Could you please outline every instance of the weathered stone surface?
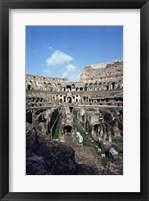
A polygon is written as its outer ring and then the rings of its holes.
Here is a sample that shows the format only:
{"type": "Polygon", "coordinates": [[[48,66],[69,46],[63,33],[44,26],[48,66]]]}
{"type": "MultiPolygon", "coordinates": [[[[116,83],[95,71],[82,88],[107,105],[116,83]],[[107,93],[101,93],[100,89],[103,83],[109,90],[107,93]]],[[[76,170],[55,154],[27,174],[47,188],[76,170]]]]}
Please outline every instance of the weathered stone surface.
{"type": "Polygon", "coordinates": [[[67,175],[92,174],[96,174],[98,173],[96,168],[92,165],[85,165],[87,164],[81,165],[77,164],[75,160],[75,152],[72,148],[65,145],[61,143],[55,142],[53,142],[47,138],[45,138],[34,128],[31,125],[27,124],[26,149],[27,149],[26,164],[26,174],[33,175],[67,175]]]}
{"type": "Polygon", "coordinates": [[[95,68],[91,66],[84,68],[84,71],[80,78],[80,82],[72,82],[67,79],[59,78],[50,78],[41,76],[27,75],[26,78],[26,86],[27,94],[26,103],[28,108],[44,106],[51,104],[55,104],[60,105],[64,103],[68,103],[89,105],[93,105],[122,106],[123,104],[123,61],[115,61],[108,64],[103,65],[99,64],[99,69],[97,64],[95,68]]]}
{"type": "Polygon", "coordinates": [[[108,163],[108,164],[104,169],[103,174],[108,175],[123,175],[123,159],[122,158],[118,158],[115,162],[111,163],[113,162],[108,163]]]}
{"type": "Polygon", "coordinates": [[[87,164],[91,165],[93,164],[99,166],[101,166],[100,156],[98,156],[94,148],[81,146],[75,145],[73,145],[72,148],[74,149],[75,153],[75,158],[78,164],[87,164]]]}

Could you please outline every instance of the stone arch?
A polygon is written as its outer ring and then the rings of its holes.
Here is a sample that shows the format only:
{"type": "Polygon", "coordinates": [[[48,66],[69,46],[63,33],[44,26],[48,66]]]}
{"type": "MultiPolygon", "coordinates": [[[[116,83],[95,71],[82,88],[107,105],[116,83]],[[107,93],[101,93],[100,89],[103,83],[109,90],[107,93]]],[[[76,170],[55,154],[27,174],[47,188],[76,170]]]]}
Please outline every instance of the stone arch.
{"type": "Polygon", "coordinates": [[[62,91],[65,91],[66,89],[66,87],[64,87],[63,86],[62,91]]]}
{"type": "Polygon", "coordinates": [[[71,85],[67,85],[66,87],[67,91],[71,91],[71,85]]]}
{"type": "Polygon", "coordinates": [[[76,90],[75,89],[75,84],[72,84],[72,91],[76,90]]]}
{"type": "Polygon", "coordinates": [[[93,87],[93,83],[90,83],[89,86],[89,90],[92,91],[93,87]]]}
{"type": "Polygon", "coordinates": [[[97,133],[99,133],[100,129],[100,124],[99,123],[95,123],[93,127],[94,131],[97,133]]]}
{"type": "Polygon", "coordinates": [[[72,97],[67,97],[67,101],[68,103],[72,103],[72,97]]]}
{"type": "Polygon", "coordinates": [[[72,126],[70,125],[65,125],[64,128],[64,133],[71,133],[72,130],[72,126]]]}
{"type": "Polygon", "coordinates": [[[98,85],[99,89],[98,87],[98,90],[101,90],[102,86],[102,85],[101,81],[98,85]]]}
{"type": "Polygon", "coordinates": [[[83,87],[80,87],[80,91],[83,91],[83,87]]]}
{"type": "Polygon", "coordinates": [[[85,84],[84,91],[88,91],[88,84],[85,84]]]}
{"type": "Polygon", "coordinates": [[[31,85],[27,85],[27,90],[31,90],[31,85]]]}
{"type": "Polygon", "coordinates": [[[86,99],[86,96],[83,96],[83,101],[87,100],[86,99]]]}
{"type": "Polygon", "coordinates": [[[62,98],[59,99],[60,103],[64,102],[63,101],[62,98]]]}
{"type": "Polygon", "coordinates": [[[94,90],[97,90],[98,86],[98,83],[96,83],[98,82],[94,83],[94,90]]]}
{"type": "Polygon", "coordinates": [[[64,103],[66,102],[66,96],[63,97],[64,103]]]}
{"type": "Polygon", "coordinates": [[[111,85],[112,85],[112,89],[115,89],[115,82],[112,82],[111,85]]]}
{"type": "Polygon", "coordinates": [[[107,84],[106,89],[109,90],[109,85],[108,86],[107,84]]]}
{"type": "Polygon", "coordinates": [[[59,82],[57,85],[57,90],[60,91],[61,91],[61,84],[59,82]]]}

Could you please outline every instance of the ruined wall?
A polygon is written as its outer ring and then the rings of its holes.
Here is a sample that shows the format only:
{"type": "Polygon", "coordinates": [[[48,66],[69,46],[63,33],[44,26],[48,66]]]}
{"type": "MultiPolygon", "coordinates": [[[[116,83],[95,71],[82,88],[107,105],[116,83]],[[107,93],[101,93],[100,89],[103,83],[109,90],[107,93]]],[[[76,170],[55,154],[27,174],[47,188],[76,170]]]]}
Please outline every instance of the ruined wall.
{"type": "Polygon", "coordinates": [[[33,90],[54,91],[73,91],[71,92],[80,91],[102,91],[118,89],[122,89],[123,87],[123,61],[118,61],[114,62],[108,63],[105,65],[97,65],[96,68],[93,66],[89,66],[84,68],[84,71],[80,78],[80,82],[71,82],[67,80],[69,79],[63,78],[51,78],[40,76],[27,75],[26,78],[26,90],[33,90]]]}
{"type": "Polygon", "coordinates": [[[54,126],[57,121],[58,115],[59,117],[60,112],[58,107],[54,107],[56,108],[44,109],[27,109],[26,114],[26,123],[32,124],[36,130],[42,133],[42,135],[49,135],[52,139],[52,134],[54,126]]]}
{"type": "Polygon", "coordinates": [[[122,109],[117,107],[118,108],[90,108],[86,109],[82,108],[75,108],[74,114],[75,114],[76,119],[77,119],[81,122],[85,129],[87,133],[88,134],[95,140],[97,141],[101,139],[100,138],[104,139],[106,141],[112,142],[112,138],[114,137],[118,137],[123,136],[123,111],[122,109]]]}
{"type": "Polygon", "coordinates": [[[123,82],[123,61],[115,61],[111,62],[103,64],[99,64],[88,66],[85,67],[84,70],[83,74],[81,76],[81,81],[84,82],[92,82],[92,81],[96,82],[101,82],[102,84],[110,82],[114,82],[121,85],[121,82],[123,82]]]}
{"type": "Polygon", "coordinates": [[[26,103],[27,107],[41,107],[46,106],[50,104],[53,105],[53,104],[60,105],[65,103],[69,104],[103,105],[123,106],[123,61],[116,61],[104,64],[96,65],[89,66],[84,68],[84,72],[81,76],[81,82],[70,82],[65,78],[49,78],[41,76],[37,76],[29,75],[26,76],[26,94],[27,92],[26,99],[27,97],[26,103]]]}
{"type": "MultiPolygon", "coordinates": [[[[110,141],[113,136],[118,136],[122,135],[122,121],[117,114],[121,111],[122,113],[123,101],[123,61],[113,61],[113,62],[102,64],[98,64],[85,67],[80,82],[71,82],[64,78],[51,78],[40,76],[26,75],[26,96],[27,122],[34,124],[39,124],[38,126],[43,133],[50,133],[52,136],[52,126],[57,120],[55,115],[53,119],[54,112],[53,109],[62,108],[72,107],[77,119],[78,119],[83,123],[86,130],[90,133],[93,138],[102,137],[106,140],[110,141]],[[112,120],[108,122],[107,121],[104,115],[109,115],[110,113],[112,120]],[[40,108],[44,110],[39,114],[41,115],[37,114],[40,108]],[[31,111],[34,113],[31,116],[31,111]],[[46,111],[49,111],[47,116],[46,111]],[[78,110],[78,105],[80,107],[78,110]]],[[[68,120],[67,113],[62,117],[68,120]]],[[[63,133],[65,129],[63,125],[63,133]]],[[[66,123],[64,121],[64,126],[66,123]]]]}

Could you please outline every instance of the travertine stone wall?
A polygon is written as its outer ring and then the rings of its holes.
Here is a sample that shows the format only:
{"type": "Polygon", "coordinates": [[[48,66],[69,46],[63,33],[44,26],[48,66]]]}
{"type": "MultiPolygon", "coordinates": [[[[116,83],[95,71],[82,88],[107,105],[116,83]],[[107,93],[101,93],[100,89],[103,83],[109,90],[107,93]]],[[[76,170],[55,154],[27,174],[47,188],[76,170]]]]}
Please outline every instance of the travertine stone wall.
{"type": "Polygon", "coordinates": [[[110,63],[95,65],[88,66],[84,68],[84,71],[80,78],[81,82],[71,82],[67,80],[69,79],[63,78],[51,78],[40,76],[26,75],[26,80],[27,102],[26,100],[27,107],[36,107],[47,106],[51,104],[60,104],[58,105],[65,104],[75,104],[96,105],[123,106],[123,61],[115,61],[110,63]]]}
{"type": "Polygon", "coordinates": [[[26,114],[27,122],[31,123],[37,127],[39,131],[52,137],[53,128],[60,114],[62,121],[60,131],[61,134],[70,133],[74,132],[74,117],[80,121],[91,138],[97,140],[101,138],[105,140],[110,142],[112,141],[112,137],[121,136],[123,135],[123,61],[113,61],[113,62],[102,64],[97,64],[85,67],[83,72],[80,78],[80,82],[71,82],[65,78],[51,78],[40,76],[26,75],[26,107],[27,111],[26,114]]]}

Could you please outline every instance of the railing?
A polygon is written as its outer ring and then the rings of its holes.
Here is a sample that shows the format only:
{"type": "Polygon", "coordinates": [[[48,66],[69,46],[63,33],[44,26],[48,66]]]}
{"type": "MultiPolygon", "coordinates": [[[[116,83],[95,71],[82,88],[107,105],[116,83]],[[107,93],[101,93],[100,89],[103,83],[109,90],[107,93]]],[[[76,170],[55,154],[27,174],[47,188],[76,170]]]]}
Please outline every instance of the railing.
{"type": "Polygon", "coordinates": [[[123,107],[122,103],[118,105],[114,104],[116,105],[101,104],[103,105],[99,104],[93,104],[95,103],[89,104],[84,104],[80,103],[78,104],[67,103],[63,104],[52,104],[48,105],[47,103],[47,105],[35,106],[26,106],[26,110],[37,109],[46,109],[51,108],[55,107],[53,108],[60,107],[67,107],[65,106],[72,107],[84,107],[91,108],[95,107],[98,108],[96,107],[101,108],[123,108],[123,107]]]}

